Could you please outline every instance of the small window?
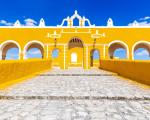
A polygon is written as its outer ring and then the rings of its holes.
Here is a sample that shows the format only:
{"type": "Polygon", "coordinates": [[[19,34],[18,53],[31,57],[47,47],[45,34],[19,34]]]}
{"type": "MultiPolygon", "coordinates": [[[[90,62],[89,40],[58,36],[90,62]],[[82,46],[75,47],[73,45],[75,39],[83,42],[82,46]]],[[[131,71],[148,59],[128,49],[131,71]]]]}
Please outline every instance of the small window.
{"type": "Polygon", "coordinates": [[[59,50],[58,49],[54,49],[56,50],[53,50],[52,54],[52,58],[58,58],[59,54],[59,50]]]}
{"type": "Polygon", "coordinates": [[[77,63],[77,54],[76,53],[72,53],[71,56],[71,62],[73,63],[77,63]]]}

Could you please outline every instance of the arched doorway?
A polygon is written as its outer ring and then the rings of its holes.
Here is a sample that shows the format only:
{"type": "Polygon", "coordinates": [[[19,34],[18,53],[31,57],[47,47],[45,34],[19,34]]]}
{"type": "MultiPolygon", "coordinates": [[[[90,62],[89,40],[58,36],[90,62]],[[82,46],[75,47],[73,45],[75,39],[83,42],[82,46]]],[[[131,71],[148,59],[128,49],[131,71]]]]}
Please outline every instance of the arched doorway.
{"type": "Polygon", "coordinates": [[[99,64],[100,57],[100,53],[98,49],[92,49],[90,53],[91,62],[90,63],[90,67],[99,67],[99,66],[100,62],[99,64]]]}
{"type": "Polygon", "coordinates": [[[150,43],[145,41],[140,41],[136,43],[135,44],[133,47],[133,59],[136,60],[150,60],[150,43]]]}
{"type": "Polygon", "coordinates": [[[71,39],[68,44],[68,51],[69,61],[68,66],[71,67],[82,67],[83,69],[84,59],[83,61],[84,57],[83,58],[84,50],[84,46],[82,41],[80,41],[82,40],[76,37],[75,37],[71,39]]]}
{"type": "Polygon", "coordinates": [[[109,55],[110,59],[127,59],[129,57],[128,52],[128,47],[124,42],[120,41],[115,41],[109,44],[109,55]]]}
{"type": "Polygon", "coordinates": [[[44,48],[43,44],[39,43],[41,42],[32,41],[28,43],[27,43],[24,49],[24,59],[30,59],[37,58],[35,59],[39,58],[37,59],[43,59],[44,55],[44,48]]]}
{"type": "Polygon", "coordinates": [[[21,50],[20,45],[16,42],[12,40],[8,40],[10,41],[7,41],[1,44],[1,49],[0,47],[1,51],[1,59],[4,60],[16,60],[20,59],[19,52],[20,54],[21,50]]]}

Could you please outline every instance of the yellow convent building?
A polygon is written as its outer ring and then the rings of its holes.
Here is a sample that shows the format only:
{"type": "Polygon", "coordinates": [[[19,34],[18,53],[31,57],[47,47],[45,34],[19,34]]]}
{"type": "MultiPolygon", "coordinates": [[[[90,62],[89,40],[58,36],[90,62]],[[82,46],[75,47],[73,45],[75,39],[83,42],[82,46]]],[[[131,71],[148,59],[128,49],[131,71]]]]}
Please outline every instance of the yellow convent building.
{"type": "Polygon", "coordinates": [[[150,54],[150,27],[142,27],[137,25],[139,24],[135,22],[132,26],[114,26],[112,19],[108,19],[107,26],[98,26],[92,25],[89,19],[80,16],[76,10],[74,15],[63,20],[61,25],[55,26],[56,27],[45,26],[45,21],[41,18],[39,26],[29,27],[21,26],[19,21],[15,22],[14,26],[8,27],[0,27],[0,46],[1,60],[5,60],[7,52],[10,48],[19,48],[19,60],[27,59],[26,55],[28,51],[32,48],[38,48],[41,52],[43,59],[52,59],[52,67],[59,67],[62,69],[67,69],[73,67],[81,67],[85,69],[89,69],[92,67],[99,67],[100,59],[114,59],[114,51],[119,48],[122,48],[126,50],[126,60],[134,60],[134,53],[137,49],[141,48],[145,48],[150,54]],[[100,58],[95,60],[93,57],[94,51],[99,52],[100,58]],[[80,25],[76,26],[74,24],[74,19],[78,19],[80,25]],[[52,57],[53,52],[57,51],[59,56],[52,57]]]}

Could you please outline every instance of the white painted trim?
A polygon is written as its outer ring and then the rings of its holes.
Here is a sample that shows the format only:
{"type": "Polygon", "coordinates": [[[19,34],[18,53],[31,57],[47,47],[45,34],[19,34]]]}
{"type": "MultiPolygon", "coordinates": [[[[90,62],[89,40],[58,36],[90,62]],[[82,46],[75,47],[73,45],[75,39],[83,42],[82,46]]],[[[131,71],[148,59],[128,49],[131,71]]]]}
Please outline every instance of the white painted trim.
{"type": "Polygon", "coordinates": [[[136,46],[137,45],[141,43],[149,44],[150,46],[150,42],[141,40],[141,41],[136,42],[132,47],[132,60],[134,60],[134,50],[136,46]]]}
{"type": "Polygon", "coordinates": [[[111,29],[124,28],[128,28],[133,29],[137,28],[135,29],[144,28],[150,28],[150,26],[115,26],[111,27],[105,26],[81,26],[83,27],[78,26],[74,26],[70,27],[66,26],[47,26],[43,27],[35,26],[16,26],[18,27],[10,26],[0,26],[0,28],[5,28],[20,29],[28,28],[31,29],[29,28],[34,29],[38,29],[53,28],[57,28],[55,29],[60,28],[60,29],[63,28],[71,28],[69,29],[74,28],[79,28],[80,29],[85,28],[89,28],[87,29],[92,28],[90,29],[95,28],[102,28],[111,29]]]}
{"type": "MultiPolygon", "coordinates": [[[[127,57],[129,60],[129,49],[128,45],[124,42],[119,40],[114,40],[116,41],[111,41],[113,42],[109,43],[108,48],[109,49],[111,45],[115,43],[119,43],[123,44],[126,48],[127,57]]],[[[109,51],[108,50],[108,52],[109,52],[109,51]]],[[[109,57],[110,57],[110,56],[109,55],[109,57]]]]}
{"type": "MultiPolygon", "coordinates": [[[[24,46],[23,53],[23,59],[26,59],[26,55],[27,49],[29,46],[30,45],[34,43],[40,44],[43,48],[43,51],[44,49],[44,44],[42,42],[35,40],[33,40],[29,42],[24,46]]],[[[44,51],[44,52],[45,52],[46,51],[44,51]]],[[[43,52],[43,54],[44,54],[44,53],[43,52]]]]}
{"type": "Polygon", "coordinates": [[[74,65],[82,64],[83,67],[83,62],[79,63],[81,62],[71,62],[73,63],[69,63],[69,65],[73,64],[74,65]]]}
{"type": "Polygon", "coordinates": [[[88,47],[86,43],[86,67],[88,70],[88,47]]]}
{"type": "Polygon", "coordinates": [[[47,44],[47,57],[48,59],[49,48],[47,44]]]}
{"type": "MultiPolygon", "coordinates": [[[[18,54],[20,60],[20,55],[22,51],[21,52],[21,47],[18,42],[17,42],[14,40],[6,40],[6,41],[0,44],[0,51],[2,52],[4,47],[9,43],[13,43],[16,44],[19,49],[19,56],[18,54]]],[[[2,55],[1,58],[2,60],[2,55]]]]}
{"type": "Polygon", "coordinates": [[[68,67],[68,69],[71,68],[82,68],[83,70],[83,67],[68,67]]]}
{"type": "Polygon", "coordinates": [[[0,60],[2,60],[2,51],[0,49],[0,60]]]}
{"type": "Polygon", "coordinates": [[[103,57],[106,58],[106,46],[104,44],[103,49],[103,57]]]}
{"type": "Polygon", "coordinates": [[[64,69],[66,69],[66,46],[64,44],[64,69]]]}
{"type": "MultiPolygon", "coordinates": [[[[57,46],[63,46],[68,44],[59,44],[58,42],[57,46]]],[[[54,44],[50,44],[48,43],[43,45],[54,46],[54,44]]]]}
{"type": "MultiPolygon", "coordinates": [[[[103,45],[107,46],[110,44],[95,44],[95,46],[105,46],[103,45]]],[[[54,46],[54,44],[52,44],[46,43],[46,44],[43,45],[54,46]]],[[[66,44],[61,44],[59,43],[56,45],[61,46],[68,45],[66,44]]],[[[84,43],[88,46],[93,46],[93,44],[88,44],[84,43]]]]}
{"type": "MultiPolygon", "coordinates": [[[[105,46],[103,45],[107,46],[110,44],[95,44],[95,46],[105,46]]],[[[86,44],[89,46],[93,46],[93,44],[86,44]]]]}

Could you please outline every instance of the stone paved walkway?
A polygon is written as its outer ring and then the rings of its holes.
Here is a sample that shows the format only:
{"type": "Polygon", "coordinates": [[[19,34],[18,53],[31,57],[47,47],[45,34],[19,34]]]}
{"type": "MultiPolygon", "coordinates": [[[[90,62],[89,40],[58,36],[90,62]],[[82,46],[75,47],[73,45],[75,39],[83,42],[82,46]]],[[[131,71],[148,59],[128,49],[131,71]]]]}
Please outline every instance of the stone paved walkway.
{"type": "Polygon", "coordinates": [[[37,77],[28,80],[13,86],[4,91],[0,91],[1,98],[0,103],[0,120],[150,120],[150,89],[145,89],[138,84],[133,83],[127,79],[117,76],[117,74],[112,73],[96,69],[89,70],[75,69],[69,70],[54,70],[41,74],[37,77]]]}

